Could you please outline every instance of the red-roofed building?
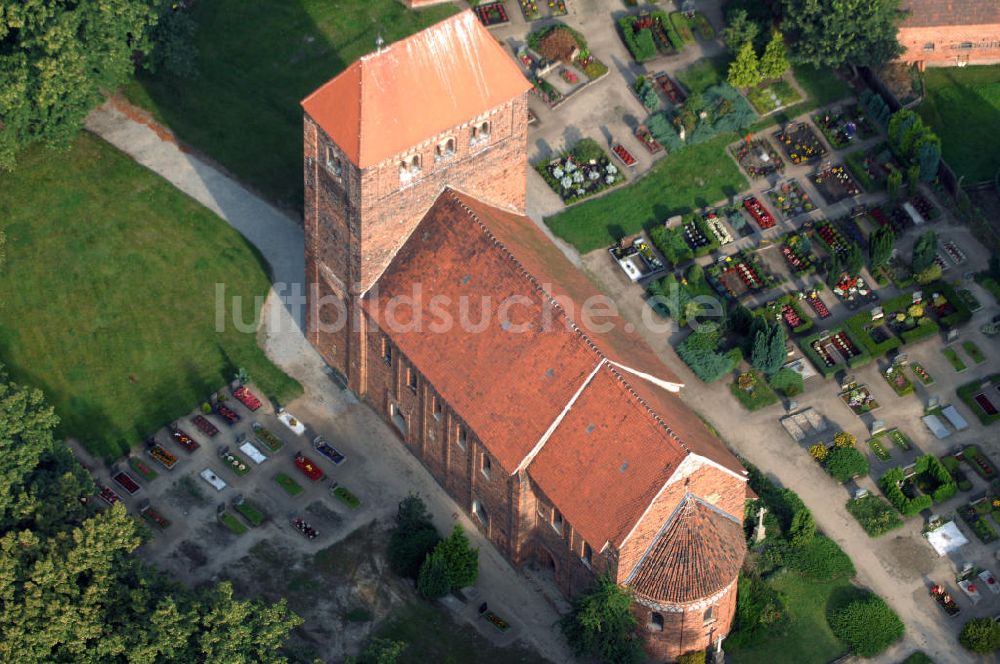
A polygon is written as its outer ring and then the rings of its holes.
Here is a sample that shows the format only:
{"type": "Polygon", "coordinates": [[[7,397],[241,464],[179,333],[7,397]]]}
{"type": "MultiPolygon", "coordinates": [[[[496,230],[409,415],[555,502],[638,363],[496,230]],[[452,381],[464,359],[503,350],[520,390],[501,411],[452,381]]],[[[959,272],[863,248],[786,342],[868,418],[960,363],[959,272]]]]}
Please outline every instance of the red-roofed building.
{"type": "Polygon", "coordinates": [[[739,564],[745,552],[741,522],[747,490],[744,470],[732,454],[677,397],[677,379],[638,335],[617,321],[605,330],[591,324],[599,291],[523,213],[527,169],[526,94],[530,86],[470,11],[363,58],[305,100],[307,276],[310,282],[308,332],[311,342],[357,394],[386,419],[440,483],[471,515],[489,540],[516,565],[534,562],[552,570],[558,586],[569,596],[586,588],[597,574],[606,572],[635,591],[634,608],[651,653],[665,659],[721,642],[731,626],[739,564]],[[383,137],[376,129],[397,126],[393,113],[406,115],[405,128],[383,137]],[[407,103],[410,98],[433,99],[433,109],[407,103]],[[393,80],[393,74],[422,82],[417,91],[411,82],[393,80]],[[420,171],[411,170],[410,154],[420,157],[420,171]],[[437,149],[448,140],[455,141],[446,155],[437,149]]]}
{"type": "Polygon", "coordinates": [[[1000,0],[903,0],[900,7],[907,12],[898,31],[898,40],[905,50],[901,59],[924,66],[957,66],[1000,63],[1000,0]]]}

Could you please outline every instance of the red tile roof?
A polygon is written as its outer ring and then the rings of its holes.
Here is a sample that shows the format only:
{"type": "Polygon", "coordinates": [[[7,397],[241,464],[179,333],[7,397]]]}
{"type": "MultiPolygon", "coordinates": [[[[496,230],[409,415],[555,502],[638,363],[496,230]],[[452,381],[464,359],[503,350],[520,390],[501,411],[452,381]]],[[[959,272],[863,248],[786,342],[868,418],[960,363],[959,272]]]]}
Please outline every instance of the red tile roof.
{"type": "Polygon", "coordinates": [[[631,588],[640,599],[655,604],[683,604],[708,597],[724,589],[737,578],[747,548],[742,525],[737,519],[689,494],[680,503],[674,513],[661,530],[629,576],[625,585],[631,588]]]}
{"type": "Polygon", "coordinates": [[[654,415],[637,404],[629,386],[615,368],[605,363],[585,389],[527,469],[528,473],[576,531],[596,550],[608,542],[619,546],[687,454],[665,431],[654,415]]]}
{"type": "Polygon", "coordinates": [[[727,449],[677,397],[614,364],[636,367],[660,380],[677,380],[636,333],[624,331],[620,317],[610,332],[594,333],[577,328],[581,303],[600,293],[563,255],[530,219],[483,203],[447,188],[421,221],[362,303],[399,348],[474,432],[508,473],[527,466],[529,475],[593,547],[620,544],[687,453],[696,452],[741,476],[743,468],[727,449]],[[462,301],[467,302],[465,320],[481,321],[482,300],[487,297],[495,310],[501,302],[517,302],[509,311],[510,326],[502,324],[496,311],[480,331],[471,333],[458,324],[436,328],[444,316],[458,322],[462,314],[462,301]],[[422,294],[419,306],[389,307],[400,296],[412,297],[418,284],[422,294]]]}
{"type": "Polygon", "coordinates": [[[532,87],[518,67],[471,11],[467,10],[356,61],[340,74],[319,88],[302,101],[303,108],[358,167],[365,168],[379,163],[524,94],[532,87]]]}
{"type": "Polygon", "coordinates": [[[1000,0],[903,0],[900,7],[910,13],[902,21],[902,27],[927,27],[1000,24],[1000,0]]]}

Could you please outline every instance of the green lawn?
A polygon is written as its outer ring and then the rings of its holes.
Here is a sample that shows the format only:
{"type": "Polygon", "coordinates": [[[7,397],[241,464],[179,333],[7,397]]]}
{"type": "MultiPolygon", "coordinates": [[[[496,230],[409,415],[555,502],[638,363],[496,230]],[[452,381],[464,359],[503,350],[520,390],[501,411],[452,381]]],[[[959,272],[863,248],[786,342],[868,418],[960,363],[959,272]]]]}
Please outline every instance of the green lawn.
{"type": "Polygon", "coordinates": [[[781,653],[780,660],[805,664],[824,664],[834,660],[845,653],[847,649],[833,634],[827,622],[827,610],[861,594],[847,579],[828,582],[819,582],[806,579],[795,572],[785,571],[776,575],[767,581],[779,594],[785,607],[787,619],[771,630],[749,647],[726,647],[727,658],[738,664],[773,664],[776,653],[781,653]]]}
{"type": "Polygon", "coordinates": [[[605,196],[577,205],[546,219],[552,231],[584,253],[612,244],[616,239],[664,221],[671,215],[689,212],[735,195],[749,186],[737,165],[725,152],[725,146],[739,138],[733,134],[724,134],[702,144],[690,147],[662,159],[642,178],[605,196]]]}
{"type": "Polygon", "coordinates": [[[101,141],[82,133],[69,151],[58,155],[42,148],[25,151],[16,172],[0,177],[0,224],[8,238],[7,263],[0,276],[0,361],[8,366],[14,380],[42,388],[63,422],[59,434],[76,436],[93,452],[110,460],[169,422],[180,417],[232,378],[237,367],[245,367],[264,393],[286,401],[302,389],[267,360],[253,336],[237,332],[231,324],[221,333],[216,331],[215,284],[225,282],[228,294],[242,296],[245,303],[265,294],[270,286],[263,260],[235,230],[166,182],[101,141]]]}
{"type": "Polygon", "coordinates": [[[373,51],[378,33],[389,43],[436,22],[457,10],[448,4],[411,12],[396,0],[373,0],[366,2],[331,2],[327,0],[219,0],[195,3],[192,12],[198,24],[196,39],[200,77],[183,81],[166,75],[142,76],[122,90],[131,101],[151,111],[158,120],[171,128],[182,140],[198,148],[248,184],[279,203],[301,208],[302,194],[302,113],[298,102],[363,54],[373,51]]]}
{"type": "Polygon", "coordinates": [[[728,65],[731,58],[727,53],[711,58],[703,58],[677,74],[677,81],[690,93],[702,93],[710,87],[720,84],[726,81],[728,70],[728,65]]]}
{"type": "Polygon", "coordinates": [[[928,68],[924,75],[925,99],[916,110],[941,138],[943,157],[959,176],[966,175],[967,183],[993,179],[998,171],[997,155],[1000,151],[1000,132],[983,131],[983,127],[1000,127],[1000,65],[957,68],[928,68]]]}

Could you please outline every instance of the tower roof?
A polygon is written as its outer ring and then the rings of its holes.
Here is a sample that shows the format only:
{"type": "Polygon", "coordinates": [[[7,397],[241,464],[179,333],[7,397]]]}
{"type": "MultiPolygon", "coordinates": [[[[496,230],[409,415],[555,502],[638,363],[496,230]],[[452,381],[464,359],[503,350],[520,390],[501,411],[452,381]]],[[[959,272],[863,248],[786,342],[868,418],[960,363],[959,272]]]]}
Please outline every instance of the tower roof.
{"type": "Polygon", "coordinates": [[[638,597],[656,603],[683,604],[710,596],[722,590],[737,577],[746,551],[746,545],[742,524],[734,517],[688,493],[672,514],[626,581],[626,585],[632,588],[638,597]]]}
{"type": "Polygon", "coordinates": [[[303,108],[358,167],[363,168],[379,163],[451,128],[468,121],[525,93],[532,87],[514,62],[469,9],[409,37],[362,57],[302,101],[303,108]]]}

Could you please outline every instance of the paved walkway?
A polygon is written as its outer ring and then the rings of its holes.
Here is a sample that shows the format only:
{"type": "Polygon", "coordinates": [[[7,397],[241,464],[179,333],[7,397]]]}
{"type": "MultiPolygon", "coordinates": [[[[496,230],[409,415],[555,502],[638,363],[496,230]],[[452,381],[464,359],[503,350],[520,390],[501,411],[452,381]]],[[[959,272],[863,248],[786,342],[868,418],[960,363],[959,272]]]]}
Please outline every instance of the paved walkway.
{"type": "Polygon", "coordinates": [[[162,140],[152,129],[131,119],[106,104],[89,115],[87,128],[158,174],[227,221],[257,247],[271,266],[273,286],[265,306],[260,335],[262,344],[271,360],[302,383],[306,394],[286,406],[302,420],[329,438],[345,441],[352,464],[361,467],[360,475],[353,480],[361,483],[361,493],[377,497],[379,507],[373,515],[381,519],[392,518],[397,501],[413,490],[425,497],[440,532],[449,532],[454,523],[461,523],[480,552],[480,574],[477,587],[483,600],[512,624],[515,633],[504,635],[475,617],[475,610],[458,613],[484,636],[501,646],[518,636],[550,661],[561,663],[573,661],[558,630],[559,597],[543,587],[544,581],[519,574],[487,541],[452,500],[374,412],[334,383],[325,364],[302,335],[302,309],[282,302],[288,284],[301,285],[304,281],[303,254],[303,232],[300,224],[194,156],[181,151],[175,144],[162,140]]]}

